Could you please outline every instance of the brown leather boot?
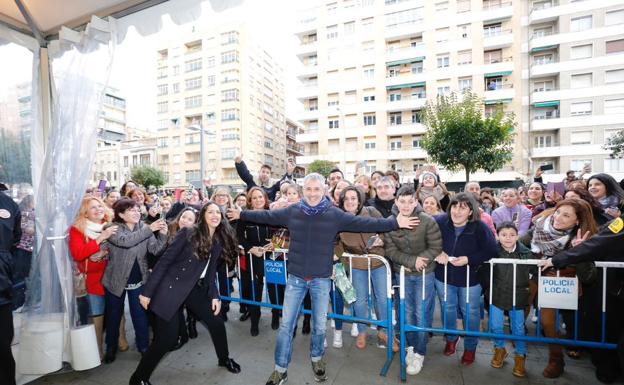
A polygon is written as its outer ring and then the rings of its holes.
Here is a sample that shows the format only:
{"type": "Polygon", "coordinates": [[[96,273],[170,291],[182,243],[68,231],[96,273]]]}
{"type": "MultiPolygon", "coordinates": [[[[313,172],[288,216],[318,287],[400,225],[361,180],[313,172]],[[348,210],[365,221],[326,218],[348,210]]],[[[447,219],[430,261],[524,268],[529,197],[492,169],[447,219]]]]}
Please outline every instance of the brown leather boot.
{"type": "Polygon", "coordinates": [[[525,364],[526,357],[523,355],[516,355],[514,358],[514,366],[512,372],[513,375],[517,377],[526,377],[525,364]]]}
{"type": "Polygon", "coordinates": [[[97,343],[100,356],[100,359],[102,359],[104,355],[103,346],[103,337],[104,321],[104,317],[102,316],[98,316],[96,317],[92,317],[92,321],[94,325],[96,336],[97,343]]]}
{"type": "Polygon", "coordinates": [[[505,358],[507,357],[507,353],[505,348],[495,348],[495,351],[494,356],[491,361],[491,366],[494,368],[499,368],[503,367],[505,358]]]}
{"type": "Polygon", "coordinates": [[[549,359],[548,364],[543,371],[543,376],[547,378],[555,378],[560,377],[564,370],[563,349],[561,345],[549,345],[549,359]]]}
{"type": "Polygon", "coordinates": [[[124,352],[128,350],[129,346],[128,342],[126,338],[125,327],[125,314],[121,319],[120,323],[119,332],[118,345],[118,349],[120,352],[124,352]]]}

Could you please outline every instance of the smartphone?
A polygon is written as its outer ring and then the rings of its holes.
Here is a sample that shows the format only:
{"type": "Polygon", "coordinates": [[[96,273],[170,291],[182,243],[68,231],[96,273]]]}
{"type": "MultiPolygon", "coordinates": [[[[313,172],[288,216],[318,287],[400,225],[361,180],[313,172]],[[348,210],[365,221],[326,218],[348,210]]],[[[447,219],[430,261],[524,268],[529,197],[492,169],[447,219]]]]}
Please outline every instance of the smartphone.
{"type": "Polygon", "coordinates": [[[546,188],[547,186],[546,190],[547,192],[552,194],[554,192],[558,193],[562,197],[565,193],[565,186],[564,182],[548,182],[546,188]]]}
{"type": "Polygon", "coordinates": [[[553,164],[544,164],[546,165],[541,165],[539,168],[540,170],[545,171],[549,170],[553,170],[554,168],[553,164]]]}
{"type": "Polygon", "coordinates": [[[106,180],[100,180],[98,186],[98,190],[103,193],[105,190],[107,182],[106,180]]]}
{"type": "Polygon", "coordinates": [[[519,215],[520,214],[516,212],[512,214],[512,222],[517,223],[519,215]]]}
{"type": "Polygon", "coordinates": [[[366,250],[370,250],[373,246],[373,245],[379,238],[379,236],[377,235],[372,235],[367,241],[366,246],[366,250]]]}

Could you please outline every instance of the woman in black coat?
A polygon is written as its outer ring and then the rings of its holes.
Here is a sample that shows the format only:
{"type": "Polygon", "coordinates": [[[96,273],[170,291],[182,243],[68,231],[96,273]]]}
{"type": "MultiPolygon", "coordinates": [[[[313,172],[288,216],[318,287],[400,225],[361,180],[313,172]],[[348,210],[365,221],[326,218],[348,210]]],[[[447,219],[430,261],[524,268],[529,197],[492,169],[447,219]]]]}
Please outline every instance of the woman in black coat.
{"type": "Polygon", "coordinates": [[[149,385],[149,378],[161,359],[176,343],[178,338],[179,320],[177,314],[183,304],[191,311],[207,326],[219,360],[219,365],[234,373],[240,372],[240,366],[229,356],[226,332],[223,320],[218,316],[221,306],[216,280],[216,269],[219,259],[232,260],[237,254],[237,248],[234,234],[231,228],[223,217],[220,209],[215,203],[209,202],[200,211],[198,224],[189,229],[181,229],[168,249],[156,265],[140,297],[141,306],[149,308],[156,316],[155,338],[130,379],[130,385],[149,385]]]}

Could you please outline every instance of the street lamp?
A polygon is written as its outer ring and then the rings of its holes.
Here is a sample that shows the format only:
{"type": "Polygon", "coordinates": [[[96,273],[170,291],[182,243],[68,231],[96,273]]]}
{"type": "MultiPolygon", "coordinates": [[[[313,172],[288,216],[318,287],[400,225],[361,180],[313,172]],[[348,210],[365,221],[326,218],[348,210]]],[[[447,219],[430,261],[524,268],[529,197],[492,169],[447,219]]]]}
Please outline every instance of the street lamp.
{"type": "Polygon", "coordinates": [[[204,167],[204,134],[211,136],[216,136],[216,133],[212,131],[209,131],[201,126],[201,124],[194,124],[187,126],[187,130],[188,129],[192,131],[196,131],[200,133],[200,153],[199,157],[200,169],[200,187],[203,191],[204,167]]]}

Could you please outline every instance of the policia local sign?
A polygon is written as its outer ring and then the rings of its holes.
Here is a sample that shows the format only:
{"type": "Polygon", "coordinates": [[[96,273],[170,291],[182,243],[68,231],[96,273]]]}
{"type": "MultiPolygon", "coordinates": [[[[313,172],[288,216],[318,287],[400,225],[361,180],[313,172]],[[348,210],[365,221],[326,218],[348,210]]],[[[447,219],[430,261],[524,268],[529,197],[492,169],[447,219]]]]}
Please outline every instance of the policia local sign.
{"type": "Polygon", "coordinates": [[[555,277],[541,276],[538,283],[538,306],[541,308],[551,308],[558,309],[577,310],[578,306],[578,279],[575,277],[571,278],[567,277],[555,277]]]}

